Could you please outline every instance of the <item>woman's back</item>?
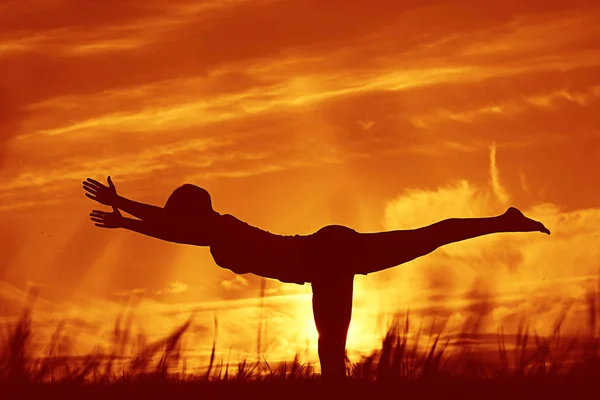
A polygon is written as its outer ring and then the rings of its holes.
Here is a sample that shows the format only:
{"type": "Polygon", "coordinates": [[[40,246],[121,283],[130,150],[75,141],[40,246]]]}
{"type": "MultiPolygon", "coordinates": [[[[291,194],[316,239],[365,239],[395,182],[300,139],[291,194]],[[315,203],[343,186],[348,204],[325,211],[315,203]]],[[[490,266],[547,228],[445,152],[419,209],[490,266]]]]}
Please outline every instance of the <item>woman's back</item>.
{"type": "Polygon", "coordinates": [[[302,284],[308,281],[305,271],[305,267],[302,262],[302,250],[307,237],[298,235],[292,236],[277,235],[250,225],[229,214],[220,216],[215,227],[214,237],[210,246],[211,253],[217,265],[239,274],[250,273],[269,278],[277,279],[283,282],[302,284]]]}

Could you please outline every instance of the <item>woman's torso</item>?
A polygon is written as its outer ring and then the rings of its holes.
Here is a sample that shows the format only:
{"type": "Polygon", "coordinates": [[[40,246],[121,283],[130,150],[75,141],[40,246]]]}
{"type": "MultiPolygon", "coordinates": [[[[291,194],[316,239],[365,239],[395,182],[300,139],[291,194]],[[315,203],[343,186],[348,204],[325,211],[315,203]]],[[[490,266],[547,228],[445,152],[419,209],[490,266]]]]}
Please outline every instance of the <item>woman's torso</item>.
{"type": "Polygon", "coordinates": [[[215,231],[215,237],[210,247],[212,256],[217,264],[221,267],[229,269],[238,274],[252,273],[261,276],[280,280],[281,282],[303,284],[309,279],[305,276],[302,259],[303,246],[307,237],[298,235],[292,236],[277,235],[250,225],[228,214],[221,216],[218,226],[215,231]]]}
{"type": "Polygon", "coordinates": [[[239,274],[251,273],[268,278],[278,279],[283,282],[302,284],[318,279],[335,278],[338,274],[360,273],[349,252],[360,245],[357,240],[360,235],[351,228],[338,225],[329,225],[310,235],[297,235],[291,236],[277,235],[250,225],[227,214],[221,216],[211,248],[211,254],[218,265],[239,274]]]}

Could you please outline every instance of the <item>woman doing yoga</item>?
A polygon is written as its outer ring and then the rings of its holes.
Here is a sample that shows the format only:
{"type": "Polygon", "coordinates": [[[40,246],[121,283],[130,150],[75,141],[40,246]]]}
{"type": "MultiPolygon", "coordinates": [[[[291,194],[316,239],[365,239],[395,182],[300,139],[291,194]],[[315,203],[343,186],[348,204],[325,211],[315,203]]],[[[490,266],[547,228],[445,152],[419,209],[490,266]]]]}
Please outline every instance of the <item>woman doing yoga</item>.
{"type": "Polygon", "coordinates": [[[326,226],[311,235],[286,236],[273,234],[243,222],[232,216],[214,211],[209,193],[198,186],[186,184],[174,190],[163,208],[130,200],[118,194],[112,180],[108,176],[108,186],[89,178],[83,182],[86,196],[102,204],[113,208],[112,212],[94,210],[90,215],[96,226],[106,228],[122,228],[160,239],[176,243],[209,247],[216,264],[239,274],[249,273],[290,283],[311,283],[313,295],[312,303],[315,322],[319,336],[318,350],[323,378],[336,380],[345,377],[345,346],[352,310],[353,283],[354,275],[371,273],[391,268],[427,254],[444,245],[493,233],[508,232],[550,232],[542,223],[525,217],[518,209],[511,207],[505,213],[493,217],[460,219],[452,218],[413,230],[400,230],[372,233],[359,233],[348,227],[337,225],[326,226]],[[138,218],[134,219],[122,216],[119,209],[138,218]]]}

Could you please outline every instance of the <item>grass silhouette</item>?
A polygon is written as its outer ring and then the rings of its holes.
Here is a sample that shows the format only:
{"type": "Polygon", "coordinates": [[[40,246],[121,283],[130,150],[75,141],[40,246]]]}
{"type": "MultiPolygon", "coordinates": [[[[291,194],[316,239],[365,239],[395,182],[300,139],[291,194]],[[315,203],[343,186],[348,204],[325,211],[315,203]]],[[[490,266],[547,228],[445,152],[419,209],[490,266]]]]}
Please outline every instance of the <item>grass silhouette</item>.
{"type": "MultiPolygon", "coordinates": [[[[520,325],[511,344],[502,330],[497,334],[497,351],[483,351],[469,341],[478,334],[466,328],[454,336],[443,336],[445,323],[437,324],[433,321],[427,333],[422,323],[414,335],[410,334],[411,319],[409,313],[395,318],[383,338],[380,347],[357,362],[347,361],[347,381],[334,389],[322,383],[312,366],[301,363],[298,353],[292,361],[273,366],[265,359],[258,361],[242,360],[231,366],[231,359],[215,361],[217,342],[215,335],[208,365],[204,373],[194,374],[186,372],[186,360],[182,356],[182,340],[191,325],[192,317],[164,338],[148,344],[143,334],[133,339],[131,327],[132,318],[119,316],[116,320],[109,351],[98,350],[82,357],[62,355],[59,344],[64,332],[64,324],[59,324],[50,339],[43,356],[33,357],[31,346],[31,306],[26,306],[16,324],[0,331],[0,393],[37,396],[70,394],[122,397],[133,395],[147,397],[162,394],[221,396],[300,397],[335,390],[335,394],[355,399],[374,394],[415,395],[436,398],[456,395],[462,398],[516,396],[520,398],[535,398],[600,393],[596,380],[600,377],[600,334],[597,328],[597,292],[590,292],[587,298],[588,312],[587,327],[584,333],[568,337],[561,334],[567,311],[558,316],[549,336],[541,336],[530,330],[524,320],[520,325]],[[135,354],[128,357],[126,348],[135,348],[135,354]]],[[[36,298],[37,292],[31,292],[30,303],[36,298]]],[[[258,341],[262,337],[259,325],[258,341]]]]}

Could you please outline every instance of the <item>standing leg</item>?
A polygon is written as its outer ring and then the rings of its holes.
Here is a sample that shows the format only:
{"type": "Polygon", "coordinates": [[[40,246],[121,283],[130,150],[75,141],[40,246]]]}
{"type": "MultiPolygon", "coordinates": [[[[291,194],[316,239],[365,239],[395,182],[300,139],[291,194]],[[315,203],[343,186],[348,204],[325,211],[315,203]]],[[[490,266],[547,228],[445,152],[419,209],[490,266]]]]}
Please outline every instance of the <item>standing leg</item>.
{"type": "Polygon", "coordinates": [[[344,379],[346,373],[345,360],[346,340],[352,312],[353,281],[354,275],[345,275],[333,279],[329,278],[312,282],[313,298],[313,313],[319,337],[318,342],[318,351],[323,379],[330,381],[339,381],[344,379]]]}

